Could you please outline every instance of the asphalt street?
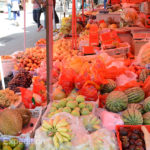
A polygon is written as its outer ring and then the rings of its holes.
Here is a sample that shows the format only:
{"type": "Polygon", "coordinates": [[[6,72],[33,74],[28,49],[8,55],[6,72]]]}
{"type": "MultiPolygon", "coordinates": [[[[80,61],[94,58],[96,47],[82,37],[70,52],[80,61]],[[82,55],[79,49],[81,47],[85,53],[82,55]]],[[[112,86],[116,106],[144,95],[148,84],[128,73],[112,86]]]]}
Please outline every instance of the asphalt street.
{"type": "MultiPolygon", "coordinates": [[[[0,13],[0,55],[6,55],[11,54],[17,51],[23,51],[24,49],[24,13],[22,10],[18,22],[19,22],[19,26],[14,25],[14,21],[13,20],[9,20],[7,19],[8,15],[5,13],[0,13]]],[[[36,42],[37,41],[42,38],[45,38],[46,34],[44,27],[40,32],[37,32],[37,27],[32,18],[32,12],[27,12],[26,15],[26,48],[34,47],[34,46],[36,42]]],[[[44,16],[42,13],[41,18],[41,22],[43,25],[44,21],[44,16]]]]}

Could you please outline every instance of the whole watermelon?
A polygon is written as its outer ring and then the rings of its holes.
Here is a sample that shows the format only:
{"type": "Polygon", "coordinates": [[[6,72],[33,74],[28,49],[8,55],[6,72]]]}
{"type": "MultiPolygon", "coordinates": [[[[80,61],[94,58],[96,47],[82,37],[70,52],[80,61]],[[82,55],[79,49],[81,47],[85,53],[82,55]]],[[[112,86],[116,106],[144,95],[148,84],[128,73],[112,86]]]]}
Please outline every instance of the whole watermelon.
{"type": "Polygon", "coordinates": [[[138,87],[132,87],[134,88],[130,88],[124,91],[125,93],[128,97],[128,102],[131,103],[137,103],[143,100],[144,100],[145,96],[145,94],[142,88],[138,87]]]}
{"type": "Polygon", "coordinates": [[[106,100],[106,109],[110,110],[108,111],[116,112],[120,112],[126,109],[128,104],[128,99],[127,97],[123,92],[119,91],[114,91],[110,93],[109,93],[106,100]]]}
{"type": "Polygon", "coordinates": [[[110,79],[106,80],[108,81],[108,83],[104,85],[103,86],[101,92],[104,93],[109,93],[113,91],[116,87],[116,82],[114,80],[110,79]]]}
{"type": "Polygon", "coordinates": [[[150,112],[148,112],[144,114],[143,117],[143,124],[146,125],[150,125],[150,112]]]}
{"type": "Polygon", "coordinates": [[[135,109],[129,109],[125,110],[122,114],[122,118],[124,122],[125,125],[142,125],[143,123],[143,118],[141,112],[135,109]]]}
{"type": "Polygon", "coordinates": [[[144,100],[143,107],[144,105],[144,110],[145,112],[149,112],[150,110],[150,97],[148,97],[144,100]]]}

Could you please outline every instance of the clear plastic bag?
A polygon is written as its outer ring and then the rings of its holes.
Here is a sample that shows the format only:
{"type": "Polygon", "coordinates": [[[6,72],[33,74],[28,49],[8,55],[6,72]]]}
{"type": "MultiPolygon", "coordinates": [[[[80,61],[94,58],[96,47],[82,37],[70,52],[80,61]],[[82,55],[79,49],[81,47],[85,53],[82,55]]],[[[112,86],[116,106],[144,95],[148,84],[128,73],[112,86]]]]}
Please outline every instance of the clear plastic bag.
{"type": "Polygon", "coordinates": [[[92,149],[95,150],[118,150],[118,146],[116,138],[114,133],[109,131],[108,130],[103,128],[104,129],[100,129],[95,132],[91,134],[92,146],[93,144],[92,149]]]}
{"type": "Polygon", "coordinates": [[[70,114],[63,112],[64,113],[59,113],[53,116],[52,118],[53,120],[56,116],[60,116],[61,119],[66,118],[67,121],[70,125],[70,127],[72,131],[73,137],[71,141],[66,143],[60,144],[60,147],[57,149],[55,148],[53,143],[52,138],[47,136],[45,131],[42,131],[40,127],[38,130],[36,130],[34,141],[36,146],[36,150],[91,150],[91,147],[89,141],[89,136],[82,123],[78,118],[79,117],[75,117],[70,114]]]}
{"type": "Polygon", "coordinates": [[[101,119],[101,123],[102,127],[103,127],[110,131],[115,131],[116,124],[117,125],[123,125],[124,123],[122,120],[120,115],[115,113],[109,112],[103,109],[99,109],[97,114],[100,118],[101,119]]]}
{"type": "Polygon", "coordinates": [[[130,71],[127,71],[123,74],[122,74],[116,78],[117,87],[118,86],[122,86],[131,81],[136,81],[137,77],[137,73],[136,75],[135,73],[130,71]]]}

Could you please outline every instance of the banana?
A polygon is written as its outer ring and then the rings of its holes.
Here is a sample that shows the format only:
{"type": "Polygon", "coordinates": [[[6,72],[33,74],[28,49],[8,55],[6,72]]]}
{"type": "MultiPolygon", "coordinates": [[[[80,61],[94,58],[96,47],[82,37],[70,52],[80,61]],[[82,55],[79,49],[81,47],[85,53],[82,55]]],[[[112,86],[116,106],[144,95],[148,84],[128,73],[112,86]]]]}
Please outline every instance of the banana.
{"type": "Polygon", "coordinates": [[[95,124],[93,127],[95,129],[100,129],[100,126],[95,124]]]}
{"type": "Polygon", "coordinates": [[[59,148],[59,142],[57,137],[56,134],[53,138],[53,142],[55,147],[58,148],[59,148]]]}
{"type": "Polygon", "coordinates": [[[57,124],[60,120],[59,116],[55,116],[57,117],[53,120],[53,125],[55,128],[57,124]]]}
{"type": "Polygon", "coordinates": [[[67,132],[68,130],[69,129],[65,127],[61,127],[57,129],[57,131],[62,132],[67,132]]]}
{"type": "Polygon", "coordinates": [[[51,119],[50,118],[49,123],[52,127],[53,125],[53,120],[51,119]]]}
{"type": "Polygon", "coordinates": [[[59,132],[62,136],[67,138],[70,139],[71,139],[71,135],[67,134],[69,133],[63,132],[59,132]]]}
{"type": "Polygon", "coordinates": [[[63,139],[62,135],[58,132],[56,132],[56,137],[58,138],[59,142],[59,143],[63,143],[64,140],[63,139]]]}
{"type": "Polygon", "coordinates": [[[68,121],[67,123],[66,119],[63,119],[57,123],[56,128],[58,128],[63,127],[68,125],[68,121]]]}
{"type": "Polygon", "coordinates": [[[69,142],[71,140],[67,139],[69,138],[63,137],[63,141],[65,142],[69,142]]]}
{"type": "Polygon", "coordinates": [[[97,117],[93,117],[91,120],[91,124],[94,125],[97,120],[97,117]]]}
{"type": "Polygon", "coordinates": [[[48,131],[48,130],[42,127],[41,128],[42,130],[46,132],[48,131]]]}
{"type": "Polygon", "coordinates": [[[100,124],[100,120],[98,118],[95,123],[96,124],[100,124]]]}
{"type": "Polygon", "coordinates": [[[44,120],[42,126],[44,128],[48,130],[52,128],[52,124],[51,126],[46,120],[44,120]]]}

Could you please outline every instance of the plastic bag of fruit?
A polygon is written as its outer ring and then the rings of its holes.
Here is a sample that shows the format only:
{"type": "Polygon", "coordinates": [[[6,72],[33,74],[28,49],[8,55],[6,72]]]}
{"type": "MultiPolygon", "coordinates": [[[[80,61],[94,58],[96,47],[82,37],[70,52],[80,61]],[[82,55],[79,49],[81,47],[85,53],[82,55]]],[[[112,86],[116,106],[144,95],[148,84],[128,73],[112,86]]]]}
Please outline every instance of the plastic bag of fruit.
{"type": "Polygon", "coordinates": [[[122,120],[120,115],[115,113],[109,112],[103,109],[99,109],[98,111],[97,109],[97,113],[101,120],[102,127],[103,127],[110,131],[115,131],[116,124],[117,125],[123,125],[124,123],[122,120]]]}
{"type": "Polygon", "coordinates": [[[43,121],[42,126],[38,129],[37,129],[35,134],[34,141],[36,146],[36,150],[46,150],[50,149],[55,150],[64,150],[62,149],[69,150],[81,150],[85,149],[88,150],[92,150],[89,142],[89,138],[90,138],[82,123],[81,123],[77,117],[73,117],[73,116],[67,113],[63,112],[55,115],[48,121],[43,121]],[[49,127],[49,123],[51,123],[51,127],[49,127]]]}
{"type": "Polygon", "coordinates": [[[61,85],[66,94],[69,94],[72,90],[74,87],[74,81],[76,74],[76,73],[73,69],[67,68],[62,68],[62,69],[59,79],[58,84],[61,85]]]}
{"type": "Polygon", "coordinates": [[[94,150],[96,149],[97,150],[118,150],[118,145],[117,140],[114,133],[110,131],[107,131],[109,130],[102,128],[104,129],[100,129],[90,135],[92,140],[92,145],[94,146],[92,146],[94,150]]]}
{"type": "Polygon", "coordinates": [[[95,83],[91,81],[87,81],[79,91],[79,94],[84,96],[87,101],[96,101],[98,98],[98,93],[99,85],[98,85],[95,83]]]}

